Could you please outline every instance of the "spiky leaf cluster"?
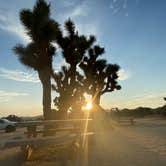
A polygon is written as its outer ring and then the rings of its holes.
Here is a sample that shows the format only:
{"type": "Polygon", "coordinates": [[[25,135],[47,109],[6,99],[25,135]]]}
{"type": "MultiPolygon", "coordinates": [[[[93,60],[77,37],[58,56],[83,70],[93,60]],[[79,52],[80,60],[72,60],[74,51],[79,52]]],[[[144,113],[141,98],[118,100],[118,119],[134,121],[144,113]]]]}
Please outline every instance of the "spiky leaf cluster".
{"type": "Polygon", "coordinates": [[[75,26],[73,22],[70,19],[65,22],[65,28],[67,32],[67,34],[65,37],[61,32],[57,38],[57,42],[60,47],[62,50],[62,54],[65,59],[66,62],[72,66],[76,66],[82,59],[85,53],[91,46],[95,41],[95,37],[93,36],[89,36],[87,39],[87,37],[83,35],[79,35],[75,28],[75,26]]]}
{"type": "Polygon", "coordinates": [[[21,22],[25,29],[27,34],[30,38],[31,42],[25,46],[21,44],[16,45],[14,48],[14,52],[18,55],[18,59],[25,65],[38,71],[42,69],[43,68],[47,67],[51,68],[52,60],[52,56],[53,56],[55,52],[55,48],[52,44],[53,41],[56,41],[56,38],[59,32],[59,26],[57,22],[50,17],[50,4],[48,4],[43,0],[37,0],[36,4],[35,5],[32,10],[28,9],[24,9],[20,11],[20,18],[21,22]]]}
{"type": "Polygon", "coordinates": [[[86,87],[88,93],[93,95],[93,94],[97,93],[97,94],[101,95],[107,92],[110,92],[116,89],[118,90],[122,87],[119,86],[117,81],[118,77],[118,72],[120,68],[117,64],[108,64],[106,60],[104,59],[99,58],[104,52],[104,48],[101,47],[97,45],[92,48],[89,51],[88,55],[84,57],[83,61],[81,62],[80,67],[83,71],[86,78],[84,79],[84,83],[86,87]]]}
{"type": "Polygon", "coordinates": [[[52,85],[53,90],[54,90],[59,94],[57,95],[59,96],[55,97],[54,102],[55,106],[59,108],[60,109],[65,108],[65,111],[74,105],[75,103],[84,101],[83,92],[83,86],[82,84],[83,80],[83,76],[78,72],[76,72],[76,78],[74,82],[74,86],[73,86],[71,78],[71,71],[70,67],[62,66],[60,71],[56,73],[56,71],[53,76],[53,77],[55,81],[55,84],[52,85]]]}

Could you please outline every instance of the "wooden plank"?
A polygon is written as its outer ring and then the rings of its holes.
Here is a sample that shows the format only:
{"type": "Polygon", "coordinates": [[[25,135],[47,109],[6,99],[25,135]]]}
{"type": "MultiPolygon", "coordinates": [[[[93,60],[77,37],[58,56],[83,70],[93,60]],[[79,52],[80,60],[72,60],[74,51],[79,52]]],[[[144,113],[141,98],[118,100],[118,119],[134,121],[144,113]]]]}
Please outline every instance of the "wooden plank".
{"type": "Polygon", "coordinates": [[[133,119],[122,119],[118,120],[118,123],[131,123],[129,124],[133,125],[137,122],[133,119]]]}
{"type": "MultiPolygon", "coordinates": [[[[56,128],[56,129],[42,130],[37,130],[33,132],[38,133],[43,133],[48,131],[49,132],[60,132],[63,131],[61,132],[66,131],[74,131],[72,132],[76,131],[75,132],[82,130],[79,128],[56,128]]],[[[24,134],[28,134],[32,132],[26,131],[28,132],[24,132],[24,134]]]]}
{"type": "Polygon", "coordinates": [[[77,123],[81,122],[92,121],[92,119],[69,119],[67,120],[51,120],[37,121],[32,121],[20,122],[16,123],[16,126],[25,127],[33,125],[39,126],[40,125],[48,125],[59,124],[63,123],[66,124],[67,123],[68,124],[75,123],[79,122],[77,123]]]}
{"type": "Polygon", "coordinates": [[[29,145],[34,146],[38,145],[36,146],[41,146],[51,144],[60,144],[72,142],[73,140],[77,138],[77,135],[75,134],[71,134],[69,135],[64,135],[60,137],[55,136],[51,136],[36,138],[27,138],[11,140],[6,142],[4,147],[7,148],[19,146],[24,146],[29,145]]]}
{"type": "Polygon", "coordinates": [[[95,134],[96,133],[90,132],[86,132],[88,133],[74,134],[68,134],[61,136],[57,137],[59,136],[50,136],[34,138],[33,137],[31,138],[14,139],[12,139],[6,142],[4,146],[4,148],[8,148],[12,147],[23,146],[29,145],[34,146],[41,146],[51,144],[67,144],[72,142],[78,138],[82,137],[83,136],[91,136],[95,134]]]}

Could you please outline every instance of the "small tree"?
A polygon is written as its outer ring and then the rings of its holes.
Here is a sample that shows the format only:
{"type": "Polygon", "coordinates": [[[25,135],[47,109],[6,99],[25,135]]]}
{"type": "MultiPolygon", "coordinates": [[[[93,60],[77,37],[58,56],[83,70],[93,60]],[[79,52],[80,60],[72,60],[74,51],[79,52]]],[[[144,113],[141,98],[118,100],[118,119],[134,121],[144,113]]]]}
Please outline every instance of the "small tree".
{"type": "Polygon", "coordinates": [[[62,66],[61,71],[54,73],[53,77],[55,81],[55,84],[52,85],[53,90],[55,90],[58,94],[58,95],[54,100],[55,106],[61,111],[62,117],[64,117],[69,109],[70,108],[72,108],[73,111],[76,107],[75,107],[78,103],[82,106],[83,105],[79,103],[81,102],[82,102],[84,98],[83,96],[82,85],[81,86],[82,77],[77,71],[76,74],[76,78],[73,86],[70,81],[71,79],[71,72],[70,68],[65,67],[67,66],[62,66]]]}

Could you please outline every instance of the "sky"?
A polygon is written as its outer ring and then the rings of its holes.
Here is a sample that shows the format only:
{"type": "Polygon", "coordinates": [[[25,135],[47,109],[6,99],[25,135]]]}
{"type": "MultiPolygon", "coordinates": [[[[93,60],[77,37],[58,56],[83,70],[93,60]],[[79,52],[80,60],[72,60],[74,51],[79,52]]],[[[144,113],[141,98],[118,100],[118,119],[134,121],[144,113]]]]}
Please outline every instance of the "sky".
{"type": "MultiPolygon", "coordinates": [[[[60,23],[62,28],[65,20],[70,18],[75,22],[77,31],[77,32],[88,35],[92,34],[97,36],[97,43],[105,47],[106,53],[102,56],[105,58],[111,63],[117,63],[121,66],[119,83],[122,87],[121,91],[116,91],[103,95],[101,99],[101,105],[106,109],[115,107],[122,108],[135,108],[140,106],[149,107],[157,107],[165,104],[163,97],[166,96],[166,79],[165,75],[166,67],[166,55],[166,0],[89,0],[48,0],[51,4],[51,16],[60,23]]],[[[37,75],[33,70],[22,65],[14,54],[12,48],[19,43],[27,44],[30,41],[24,29],[19,20],[19,11],[24,8],[32,8],[35,3],[35,0],[30,0],[26,1],[20,0],[0,0],[0,117],[10,114],[14,114],[23,116],[42,115],[42,87],[37,75]]],[[[59,70],[64,61],[58,53],[54,59],[54,66],[55,70],[59,70]]],[[[53,91],[52,98],[56,95],[53,91]]]]}

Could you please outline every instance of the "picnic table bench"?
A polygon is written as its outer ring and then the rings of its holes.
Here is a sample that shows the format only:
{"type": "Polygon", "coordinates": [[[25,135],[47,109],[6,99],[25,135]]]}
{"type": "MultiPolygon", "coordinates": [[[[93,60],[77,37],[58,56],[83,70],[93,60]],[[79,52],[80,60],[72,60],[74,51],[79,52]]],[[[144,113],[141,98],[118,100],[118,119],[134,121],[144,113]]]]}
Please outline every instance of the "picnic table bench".
{"type": "Polygon", "coordinates": [[[132,118],[119,118],[118,121],[119,124],[123,124],[126,123],[124,124],[129,123],[130,125],[134,125],[136,123],[134,119],[132,118]]]}
{"type": "MultiPolygon", "coordinates": [[[[73,119],[69,120],[60,120],[40,121],[23,122],[17,123],[17,127],[26,127],[26,131],[24,133],[25,136],[17,139],[14,138],[6,142],[5,147],[6,148],[20,146],[25,159],[29,159],[33,151],[36,147],[44,147],[50,145],[66,145],[71,152],[71,150],[73,151],[73,155],[75,155],[75,160],[71,161],[74,162],[77,166],[78,164],[81,152],[82,141],[85,136],[90,136],[94,134],[94,132],[85,131],[85,128],[87,124],[88,121],[88,123],[93,120],[91,119],[73,119]],[[39,126],[44,126],[40,130],[36,128],[39,126]]],[[[67,165],[67,161],[70,160],[69,156],[67,153],[62,160],[63,165],[67,165]]]]}

